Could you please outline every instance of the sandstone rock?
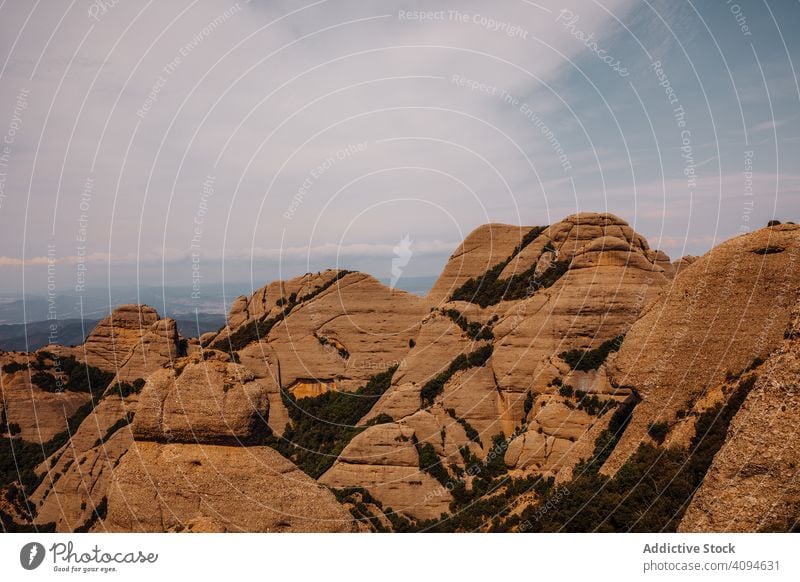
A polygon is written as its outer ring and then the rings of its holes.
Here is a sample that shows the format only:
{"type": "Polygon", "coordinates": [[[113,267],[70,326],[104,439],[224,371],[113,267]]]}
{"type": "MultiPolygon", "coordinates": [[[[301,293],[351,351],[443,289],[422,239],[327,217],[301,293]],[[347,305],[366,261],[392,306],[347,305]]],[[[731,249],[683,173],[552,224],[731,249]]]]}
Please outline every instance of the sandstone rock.
{"type": "Polygon", "coordinates": [[[535,266],[537,271],[541,271],[546,265],[536,265],[543,257],[546,263],[552,260],[552,256],[544,256],[545,248],[552,248],[555,256],[559,261],[567,261],[572,259],[578,251],[594,241],[606,237],[612,237],[626,242],[630,248],[646,257],[649,247],[644,237],[636,233],[624,220],[610,213],[598,213],[586,212],[569,216],[545,229],[539,237],[521,251],[514,261],[510,262],[500,275],[500,279],[508,279],[513,275],[522,273],[535,266]]]}
{"type": "Polygon", "coordinates": [[[167,318],[156,321],[143,333],[139,342],[132,348],[129,356],[123,363],[117,373],[118,380],[130,382],[139,378],[145,378],[150,373],[175,360],[181,350],[180,341],[176,323],[172,318],[167,318]]]}
{"type": "Polygon", "coordinates": [[[660,250],[651,250],[647,252],[647,259],[657,267],[663,269],[665,276],[672,278],[676,275],[676,266],[672,263],[670,258],[667,254],[660,250]]]}
{"type": "MultiPolygon", "coordinates": [[[[293,385],[300,383],[303,390],[316,390],[320,392],[330,389],[352,391],[362,386],[374,375],[401,363],[409,349],[409,340],[417,334],[419,322],[429,309],[426,301],[409,293],[388,288],[370,276],[359,273],[349,273],[312,297],[296,305],[284,319],[273,326],[264,341],[267,364],[273,367],[279,385],[291,390],[293,385]]],[[[269,302],[276,292],[265,292],[265,303],[269,302]]],[[[298,283],[294,280],[288,283],[287,289],[297,287],[298,283]]],[[[304,284],[299,293],[304,293],[308,283],[304,284]]]]}
{"type": "Polygon", "coordinates": [[[276,532],[345,532],[354,530],[353,519],[347,510],[337,502],[333,495],[270,448],[187,444],[160,444],[152,442],[136,442],[113,471],[113,480],[109,490],[107,519],[96,527],[98,531],[147,532],[186,531],[276,532]]]}
{"type": "Polygon", "coordinates": [[[228,325],[232,330],[249,320],[259,317],[272,317],[282,311],[284,307],[292,296],[299,300],[330,284],[340,272],[334,269],[329,269],[315,274],[309,273],[286,281],[282,280],[274,281],[255,291],[249,296],[240,296],[233,302],[228,316],[228,325]]]}
{"type": "Polygon", "coordinates": [[[351,441],[331,468],[319,478],[320,483],[336,488],[363,487],[374,497],[380,500],[385,508],[419,519],[429,519],[438,517],[447,510],[451,497],[450,492],[419,467],[419,457],[412,441],[416,431],[407,425],[403,426],[396,423],[371,426],[351,441]]]}
{"type": "Polygon", "coordinates": [[[696,261],[700,258],[695,256],[690,255],[686,255],[673,263],[674,276],[676,276],[685,269],[696,261]]]}
{"type": "Polygon", "coordinates": [[[180,352],[180,339],[175,321],[169,318],[160,319],[155,309],[145,305],[128,304],[117,307],[110,315],[98,323],[88,336],[78,359],[85,360],[87,364],[117,374],[119,380],[129,382],[138,378],[142,378],[173,360],[180,352]]]}
{"type": "Polygon", "coordinates": [[[510,436],[515,428],[513,420],[508,416],[504,401],[496,386],[492,369],[488,367],[466,369],[457,373],[445,386],[444,392],[440,399],[441,406],[445,410],[452,409],[457,417],[465,421],[477,431],[483,443],[491,443],[492,437],[501,433],[510,436]]]}
{"type": "Polygon", "coordinates": [[[794,291],[800,284],[800,225],[782,225],[739,236],[716,247],[682,272],[657,303],[653,304],[629,332],[618,354],[610,360],[609,371],[614,385],[632,385],[643,399],[637,406],[627,429],[602,471],[614,474],[642,440],[648,440],[648,427],[655,422],[672,422],[678,410],[690,410],[703,395],[723,383],[728,374],[738,375],[757,358],[763,359],[781,342],[794,299],[794,291]]]}
{"type": "MultiPolygon", "coordinates": [[[[458,448],[467,445],[479,459],[487,455],[493,436],[502,433],[509,436],[521,428],[524,434],[507,454],[516,470],[556,473],[565,468],[565,458],[577,463],[573,450],[579,442],[581,451],[593,452],[593,443],[587,444],[584,437],[598,420],[585,412],[565,405],[553,380],[566,377],[586,392],[620,400],[630,395],[630,389],[613,387],[604,372],[574,372],[556,355],[571,348],[589,349],[626,332],[649,301],[657,295],[668,280],[655,260],[663,261],[665,256],[648,250],[647,243],[620,219],[607,215],[586,215],[574,217],[545,231],[554,238],[541,236],[519,253],[521,258],[529,248],[537,248],[536,261],[543,252],[552,252],[551,262],[562,247],[572,261],[570,270],[553,286],[519,302],[504,302],[501,320],[494,325],[494,353],[486,366],[459,371],[445,384],[444,391],[427,411],[419,411],[419,388],[443,369],[459,354],[474,350],[476,346],[442,313],[432,313],[424,319],[416,342],[387,392],[364,420],[387,414],[401,426],[411,427],[418,442],[430,442],[445,465],[462,463],[458,448]],[[466,436],[465,425],[475,430],[483,442],[483,449],[466,436]],[[537,401],[525,420],[525,405],[529,391],[537,401]]],[[[387,493],[372,477],[385,474],[366,462],[355,468],[358,454],[367,459],[381,455],[386,444],[369,440],[378,433],[368,430],[360,436],[358,451],[346,450],[348,463],[337,463],[325,477],[339,483],[355,483],[360,477],[369,480],[377,498],[387,493]]],[[[443,305],[469,315],[469,321],[492,322],[483,309],[458,301],[443,305]]],[[[412,487],[402,480],[413,479],[412,473],[393,474],[399,480],[391,494],[407,503],[412,487]]],[[[426,515],[435,515],[442,507],[427,510],[426,515]]],[[[421,494],[430,499],[431,489],[421,494]]]]}
{"type": "Polygon", "coordinates": [[[391,387],[379,400],[363,421],[368,421],[379,414],[387,414],[394,419],[398,420],[415,413],[420,407],[420,390],[424,384],[446,369],[459,354],[467,352],[475,348],[474,344],[449,317],[438,312],[434,312],[426,316],[415,339],[415,344],[403,361],[393,378],[391,387]]]}
{"type": "Polygon", "coordinates": [[[415,430],[393,423],[371,426],[353,439],[339,458],[340,462],[355,464],[394,465],[413,467],[418,466],[418,455],[411,440],[415,430]]]}
{"type": "Polygon", "coordinates": [[[70,532],[88,524],[93,513],[107,495],[112,468],[129,448],[133,441],[128,421],[135,406],[135,396],[124,401],[118,396],[111,395],[103,399],[73,434],[68,444],[55,453],[47,462],[50,467],[41,484],[31,496],[31,502],[37,506],[37,514],[34,523],[38,525],[55,523],[57,532],[70,532]]]}
{"type": "Polygon", "coordinates": [[[336,488],[355,487],[364,487],[374,497],[380,500],[385,510],[391,510],[420,520],[437,518],[448,509],[452,497],[448,491],[432,477],[417,467],[390,465],[358,465],[338,462],[319,479],[320,483],[336,488]]]}
{"type": "MultiPolygon", "coordinates": [[[[800,437],[797,430],[797,412],[800,408],[800,339],[787,331],[787,338],[759,370],[759,378],[730,425],[725,443],[716,456],[702,484],[692,500],[679,526],[679,532],[727,532],[788,531],[796,525],[800,512],[800,481],[798,477],[798,461],[800,457],[800,437]]],[[[795,305],[794,318],[800,317],[800,300],[795,305]]]]}
{"type": "Polygon", "coordinates": [[[234,443],[249,442],[263,437],[268,433],[266,421],[269,407],[267,388],[248,368],[238,364],[215,361],[190,360],[180,363],[173,369],[162,369],[149,376],[142,392],[133,425],[135,439],[165,442],[198,443],[234,443]]]}
{"type": "Polygon", "coordinates": [[[545,406],[540,408],[534,419],[534,425],[541,427],[543,434],[561,440],[574,442],[583,435],[587,428],[592,422],[592,418],[585,411],[569,408],[561,401],[555,398],[550,398],[545,406]]]}
{"type": "Polygon", "coordinates": [[[145,305],[126,304],[118,307],[107,317],[99,322],[95,328],[88,335],[84,344],[86,363],[104,370],[115,372],[128,358],[130,350],[139,343],[140,339],[159,318],[157,311],[153,308],[145,305]]]}
{"type": "Polygon", "coordinates": [[[655,298],[668,281],[659,268],[650,263],[639,249],[644,243],[633,233],[630,238],[638,243],[634,246],[622,239],[604,236],[575,250],[570,268],[553,286],[537,292],[510,309],[494,327],[495,347],[492,360],[499,387],[509,397],[529,391],[544,392],[552,377],[552,357],[571,349],[591,349],[626,332],[647,304],[655,298]]]}
{"type": "Polygon", "coordinates": [[[487,224],[474,229],[450,257],[441,274],[433,286],[427,297],[430,303],[435,304],[441,303],[447,300],[453,292],[471,278],[478,277],[496,265],[509,257],[531,227],[523,227],[500,224],[487,224]]]}
{"type": "MultiPolygon", "coordinates": [[[[58,434],[66,430],[69,420],[79,408],[88,402],[90,398],[89,394],[69,391],[51,392],[44,391],[31,381],[31,377],[35,370],[22,369],[12,373],[0,372],[0,419],[5,418],[7,423],[19,428],[18,436],[26,441],[40,443],[48,441],[58,434]]],[[[3,368],[10,364],[26,365],[35,359],[25,354],[2,353],[0,357],[0,364],[3,368]]],[[[6,432],[6,423],[2,423],[2,431],[6,432]]]]}

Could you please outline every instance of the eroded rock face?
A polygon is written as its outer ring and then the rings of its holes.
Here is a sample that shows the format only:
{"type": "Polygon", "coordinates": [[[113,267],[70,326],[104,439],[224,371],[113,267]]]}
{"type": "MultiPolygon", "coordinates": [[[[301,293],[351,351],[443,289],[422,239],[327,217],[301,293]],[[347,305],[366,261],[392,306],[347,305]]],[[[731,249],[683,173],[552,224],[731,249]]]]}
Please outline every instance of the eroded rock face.
{"type": "Polygon", "coordinates": [[[149,374],[175,360],[179,355],[181,350],[180,345],[181,339],[178,332],[176,322],[171,317],[155,321],[141,336],[141,339],[132,348],[128,357],[117,372],[118,380],[130,382],[139,378],[145,378],[149,374]]]}
{"type": "MultiPolygon", "coordinates": [[[[467,446],[477,458],[485,458],[495,444],[493,438],[503,434],[508,446],[500,451],[511,469],[524,474],[567,475],[577,461],[592,454],[597,431],[592,427],[607,425],[613,403],[629,398],[631,390],[610,385],[604,367],[592,372],[574,372],[557,354],[572,349],[591,349],[624,334],[669,281],[663,265],[670,265],[667,255],[650,250],[645,240],[614,215],[585,213],[571,217],[546,229],[511,260],[500,278],[531,270],[541,275],[555,262],[569,262],[569,268],[551,287],[535,291],[530,297],[515,301],[503,301],[486,309],[464,302],[450,302],[426,316],[403,368],[396,373],[391,387],[363,420],[387,416],[396,422],[379,431],[371,428],[359,435],[356,448],[352,442],[322,481],[351,487],[361,480],[376,498],[413,517],[436,517],[449,499],[436,496],[441,484],[415,476],[416,464],[407,464],[402,471],[371,459],[382,459],[388,443],[381,440],[388,430],[411,427],[418,442],[430,442],[446,466],[464,466],[459,447],[467,446]],[[458,357],[481,346],[454,322],[459,313],[467,321],[490,326],[493,336],[493,354],[483,366],[458,371],[448,379],[434,403],[421,411],[420,389],[458,357]],[[583,408],[575,390],[580,390],[601,403],[594,408],[583,408]],[[562,385],[571,384],[570,397],[559,393],[562,385]],[[414,506],[413,499],[424,499],[428,505],[414,506]],[[595,435],[589,442],[585,434],[595,435]]],[[[489,251],[471,246],[486,238],[485,230],[467,238],[476,257],[488,257],[489,251]]],[[[514,249],[510,239],[508,246],[496,262],[507,259],[514,249]]],[[[482,272],[470,272],[470,277],[482,276],[482,272]]]]}
{"type": "Polygon", "coordinates": [[[191,531],[269,532],[346,532],[354,530],[352,515],[335,499],[331,492],[315,482],[277,452],[267,447],[237,447],[190,444],[165,444],[143,441],[134,444],[114,470],[109,492],[107,518],[95,528],[99,531],[142,532],[191,531]]]}
{"type": "Polygon", "coordinates": [[[415,413],[420,407],[420,390],[425,383],[446,369],[458,355],[474,349],[474,344],[450,318],[438,312],[432,312],[423,319],[413,347],[405,358],[393,377],[390,389],[378,400],[364,420],[368,421],[380,414],[384,414],[398,420],[415,413]]]}
{"type": "MultiPolygon", "coordinates": [[[[578,251],[594,241],[607,237],[625,241],[628,247],[646,255],[649,250],[649,246],[644,238],[633,230],[624,220],[610,213],[599,213],[585,212],[569,216],[545,229],[539,237],[521,251],[514,261],[510,262],[500,275],[500,279],[508,279],[513,275],[522,273],[537,265],[540,259],[551,260],[551,256],[545,254],[547,248],[553,248],[557,260],[571,260],[578,251]]],[[[608,251],[614,250],[608,247],[608,251]]]]}
{"type": "Polygon", "coordinates": [[[697,261],[698,257],[690,255],[686,255],[673,263],[674,276],[676,276],[692,264],[697,261]]]}
{"type": "Polygon", "coordinates": [[[523,227],[501,224],[487,224],[473,230],[450,257],[441,274],[432,288],[427,297],[430,303],[435,305],[446,301],[454,291],[471,278],[479,277],[488,270],[509,257],[531,227],[523,227]]]}
{"type": "Polygon", "coordinates": [[[132,428],[135,439],[165,442],[235,444],[261,439],[268,434],[267,420],[269,412],[269,403],[266,386],[245,366],[229,362],[191,358],[171,369],[161,369],[148,378],[141,395],[132,428]]]}
{"type": "Polygon", "coordinates": [[[118,307],[107,317],[99,322],[86,339],[84,345],[87,363],[104,370],[117,371],[128,358],[130,350],[138,344],[141,338],[159,318],[157,311],[151,307],[142,305],[126,304],[118,307]]]}
{"type": "Polygon", "coordinates": [[[287,281],[281,280],[275,281],[257,290],[250,296],[240,296],[232,304],[228,318],[228,325],[231,329],[235,329],[247,321],[260,316],[270,317],[278,314],[293,295],[298,299],[313,293],[317,289],[331,283],[338,274],[337,270],[330,269],[320,273],[314,274],[310,273],[287,281]]]}
{"type": "Polygon", "coordinates": [[[787,224],[768,228],[737,237],[718,246],[680,273],[663,297],[650,306],[629,332],[618,354],[610,360],[609,369],[613,385],[631,385],[642,398],[623,437],[602,470],[613,475],[643,440],[649,440],[648,427],[657,422],[674,423],[678,410],[691,411],[707,392],[718,390],[729,375],[738,376],[758,358],[765,359],[781,342],[794,300],[794,291],[800,284],[800,226],[787,224]]]}
{"type": "Polygon", "coordinates": [[[100,322],[87,337],[84,348],[77,357],[90,365],[105,371],[116,373],[121,381],[129,381],[144,377],[173,360],[180,352],[180,339],[175,321],[169,318],[161,319],[154,308],[144,305],[127,304],[119,306],[107,317],[100,322]]]}
{"type": "Polygon", "coordinates": [[[30,498],[37,508],[35,524],[40,525],[55,523],[57,532],[71,532],[90,523],[93,513],[107,498],[112,468],[133,443],[129,422],[136,405],[135,395],[125,400],[114,394],[103,399],[72,436],[68,443],[54,454],[47,462],[50,469],[45,475],[42,482],[30,498]]]}
{"type": "MultiPolygon", "coordinates": [[[[139,374],[148,379],[140,393],[117,394],[113,384],[67,443],[38,469],[48,473],[31,498],[38,510],[36,524],[55,522],[58,531],[72,531],[92,523],[92,511],[108,503],[108,516],[93,529],[117,531],[352,531],[354,519],[326,488],[363,488],[383,507],[415,519],[436,519],[464,498],[452,488],[470,486],[474,464],[499,455],[513,477],[555,476],[559,483],[572,478],[574,466],[593,455],[598,437],[609,425],[615,402],[642,400],[603,471],[613,473],[647,435],[651,423],[665,421],[671,426],[664,445],[684,446],[693,434],[695,414],[726,400],[738,375],[772,353],[756,370],[761,377],[734,421],[727,439],[680,527],[687,531],[749,531],[789,523],[798,510],[796,422],[800,321],[795,291],[800,285],[800,230],[792,224],[773,227],[729,241],[698,260],[687,257],[673,263],[617,216],[582,212],[549,227],[521,249],[517,248],[530,229],[489,224],[470,235],[453,256],[428,300],[387,288],[368,275],[331,270],[271,284],[233,302],[227,328],[184,346],[171,319],[160,319],[151,307],[123,306],[91,333],[86,350],[90,362],[115,373],[128,392],[139,374]],[[357,389],[392,366],[397,366],[388,389],[356,424],[356,433],[317,483],[265,444],[269,430],[279,437],[290,420],[282,389],[298,399],[357,389]],[[545,288],[532,287],[522,299],[495,301],[487,307],[465,301],[447,301],[455,287],[497,265],[519,249],[500,277],[534,273],[539,279],[557,273],[545,288]],[[620,351],[592,369],[573,369],[567,350],[591,350],[625,334],[620,351]],[[464,360],[482,352],[477,363],[464,360]]],[[[26,440],[36,440],[36,420],[56,434],[89,394],[48,394],[29,384],[27,369],[2,373],[4,412],[26,440]]],[[[82,358],[83,348],[47,347],[60,356],[82,358]]],[[[2,363],[22,362],[23,354],[0,354],[2,363]]]]}
{"type": "Polygon", "coordinates": [[[69,418],[89,400],[89,394],[62,390],[53,392],[45,391],[30,380],[37,371],[19,367],[35,361],[35,354],[1,353],[0,364],[5,371],[9,365],[14,372],[2,371],[0,382],[0,419],[5,419],[0,432],[7,434],[7,428],[12,426],[14,434],[27,441],[39,443],[48,441],[58,434],[66,430],[69,418]]]}
{"type": "MultiPolygon", "coordinates": [[[[370,276],[360,273],[327,272],[310,280],[307,276],[288,282],[285,291],[303,285],[288,313],[274,325],[255,347],[247,346],[245,350],[250,357],[242,360],[243,365],[252,366],[256,375],[273,375],[281,386],[290,390],[295,384],[304,389],[312,389],[316,381],[321,392],[329,388],[350,391],[363,386],[372,376],[402,362],[409,349],[409,340],[417,334],[420,320],[430,310],[426,301],[409,293],[388,288],[370,276]]],[[[268,315],[251,316],[252,304],[262,305],[262,301],[249,300],[249,319],[237,328],[231,328],[231,334],[259,318],[274,317],[277,312],[270,311],[268,315]]],[[[267,307],[278,292],[274,283],[263,290],[267,307]]],[[[214,343],[224,349],[224,337],[214,343]]]]}
{"type": "Polygon", "coordinates": [[[389,423],[370,427],[351,441],[334,465],[319,479],[320,483],[336,488],[364,487],[386,507],[418,519],[436,518],[447,511],[452,495],[430,475],[419,468],[419,456],[412,440],[416,437],[416,430],[407,424],[389,423]]]}
{"type": "MultiPolygon", "coordinates": [[[[598,215],[594,221],[587,215],[578,215],[575,224],[569,219],[550,228],[542,236],[552,236],[556,255],[571,257],[568,270],[555,284],[512,306],[494,327],[495,347],[492,360],[498,386],[506,399],[506,406],[515,422],[521,419],[520,396],[531,390],[535,394],[554,393],[552,380],[567,373],[557,355],[573,349],[587,350],[625,334],[648,303],[656,297],[668,282],[661,268],[648,259],[646,242],[621,220],[609,215],[598,215]],[[610,236],[608,232],[619,234],[625,238],[610,236]]],[[[589,385],[585,391],[596,391],[589,385]]]]}
{"type": "Polygon", "coordinates": [[[800,436],[797,429],[797,412],[800,408],[800,330],[796,323],[800,318],[800,301],[794,310],[782,344],[758,370],[759,378],[730,425],[725,443],[716,456],[701,486],[693,498],[679,526],[679,532],[727,532],[788,531],[795,527],[800,516],[800,479],[798,461],[800,457],[800,436]]]}

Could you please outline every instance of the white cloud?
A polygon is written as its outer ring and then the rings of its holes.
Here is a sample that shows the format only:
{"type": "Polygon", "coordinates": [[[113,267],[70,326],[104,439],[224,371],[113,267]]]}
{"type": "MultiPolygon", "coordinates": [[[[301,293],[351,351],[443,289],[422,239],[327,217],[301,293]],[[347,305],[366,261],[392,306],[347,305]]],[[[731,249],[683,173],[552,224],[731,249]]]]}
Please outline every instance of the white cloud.
{"type": "MultiPolygon", "coordinates": [[[[390,258],[394,256],[396,244],[382,244],[362,243],[338,245],[331,242],[310,247],[306,246],[297,246],[281,248],[262,248],[258,247],[229,250],[223,254],[217,250],[202,254],[202,260],[218,260],[223,258],[235,261],[264,260],[273,262],[346,258],[390,258]]],[[[171,263],[191,260],[192,256],[190,252],[172,248],[162,250],[152,250],[138,254],[133,253],[125,254],[93,253],[86,255],[72,255],[61,257],[36,256],[24,259],[0,256],[0,268],[8,268],[45,266],[49,264],[76,265],[83,263],[89,265],[160,263],[171,263]]],[[[447,242],[436,240],[429,241],[413,241],[410,248],[413,256],[422,257],[436,255],[450,255],[460,242],[447,242]]]]}
{"type": "Polygon", "coordinates": [[[208,200],[202,235],[203,252],[224,248],[225,256],[239,256],[238,249],[329,248],[333,244],[358,253],[357,241],[370,241],[369,253],[392,244],[406,233],[416,240],[458,240],[479,223],[498,220],[525,223],[544,199],[534,172],[560,171],[550,144],[502,97],[452,83],[453,74],[477,81],[527,103],[559,132],[574,130],[557,122],[569,97],[546,89],[585,47],[554,24],[557,11],[565,6],[581,16],[581,25],[601,39],[611,19],[605,10],[622,14],[629,0],[613,0],[600,6],[575,0],[489,4],[448,0],[436,5],[445,18],[422,22],[399,18],[400,11],[431,10],[429,1],[319,2],[303,7],[294,2],[191,2],[119,3],[95,21],[87,13],[90,2],[50,4],[36,10],[23,29],[31,4],[12,0],[3,5],[0,21],[0,54],[9,58],[0,86],[0,132],[19,87],[30,88],[30,101],[14,149],[0,217],[0,247],[8,257],[43,256],[50,242],[65,256],[76,255],[79,218],[86,217],[88,255],[126,263],[159,258],[143,251],[155,245],[184,250],[192,239],[206,175],[215,174],[215,194],[208,200]],[[317,173],[291,222],[282,218],[298,189],[313,172],[317,173]],[[316,170],[345,146],[367,142],[366,151],[345,157],[321,173],[316,170]],[[90,200],[81,206],[88,176],[94,180],[90,200]],[[502,23],[517,26],[525,35],[508,36],[502,23]]]}

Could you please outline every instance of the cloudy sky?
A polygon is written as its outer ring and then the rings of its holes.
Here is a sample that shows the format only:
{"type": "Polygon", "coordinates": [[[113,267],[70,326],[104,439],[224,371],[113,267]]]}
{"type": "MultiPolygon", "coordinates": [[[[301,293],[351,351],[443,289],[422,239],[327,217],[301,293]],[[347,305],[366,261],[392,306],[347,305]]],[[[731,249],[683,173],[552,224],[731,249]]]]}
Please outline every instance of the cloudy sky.
{"type": "Polygon", "coordinates": [[[411,240],[404,276],[434,275],[468,231],[485,222],[544,225],[577,211],[611,211],[621,216],[672,257],[702,253],[718,242],[771,219],[800,220],[800,89],[795,68],[800,62],[800,5],[796,2],[577,1],[423,2],[321,0],[313,2],[258,1],[3,0],[0,13],[0,291],[42,293],[48,277],[59,290],[137,283],[191,286],[193,282],[250,281],[257,288],[269,280],[333,266],[360,269],[387,279],[401,239],[411,240]]]}

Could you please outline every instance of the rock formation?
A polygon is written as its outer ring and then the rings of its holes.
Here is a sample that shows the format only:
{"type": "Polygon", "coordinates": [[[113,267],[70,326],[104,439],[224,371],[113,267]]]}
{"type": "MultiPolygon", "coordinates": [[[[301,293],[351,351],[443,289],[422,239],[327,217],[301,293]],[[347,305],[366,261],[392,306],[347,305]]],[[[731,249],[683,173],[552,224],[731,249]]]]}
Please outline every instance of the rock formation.
{"type": "Polygon", "coordinates": [[[2,369],[0,380],[0,419],[4,420],[0,431],[5,432],[11,427],[11,432],[26,441],[39,443],[48,441],[67,428],[68,421],[89,398],[89,394],[63,390],[63,375],[49,372],[57,365],[54,360],[43,354],[37,358],[37,354],[2,353],[0,357],[0,365],[2,369]],[[41,388],[34,380],[41,377],[50,377],[52,387],[47,390],[41,388]],[[40,363],[43,370],[30,369],[30,364],[40,363]]]}
{"type": "MultiPolygon", "coordinates": [[[[103,320],[78,348],[51,346],[34,354],[0,353],[2,468],[20,459],[20,474],[3,473],[0,519],[4,527],[86,531],[521,531],[527,514],[563,484],[612,483],[648,454],[688,455],[710,413],[726,406],[724,445],[719,431],[700,467],[709,471],[679,524],[682,531],[786,530],[795,526],[800,508],[800,444],[795,436],[800,348],[800,226],[776,225],[734,238],[698,258],[688,256],[673,262],[619,217],[606,213],[580,213],[543,228],[490,224],[474,230],[454,252],[427,298],[388,288],[366,274],[332,269],[272,283],[234,301],[223,330],[183,341],[172,321],[146,306],[124,305],[103,320]]],[[[682,499],[663,526],[674,530],[687,500],[682,499]]]]}
{"type": "Polygon", "coordinates": [[[800,524],[800,440],[797,428],[797,412],[800,407],[800,294],[798,293],[783,340],[759,370],[759,378],[732,422],[724,445],[716,456],[700,488],[693,498],[679,526],[679,531],[745,532],[797,530],[800,524]]]}
{"type": "Polygon", "coordinates": [[[96,528],[100,531],[148,532],[192,531],[201,532],[347,532],[354,529],[352,517],[336,500],[331,493],[269,447],[239,447],[199,444],[162,444],[146,441],[137,441],[114,470],[114,477],[109,490],[107,518],[96,528]]]}
{"type": "Polygon", "coordinates": [[[118,373],[121,380],[127,381],[145,377],[150,373],[176,357],[179,349],[179,338],[175,321],[169,318],[161,320],[153,307],[129,304],[117,307],[109,316],[99,322],[88,336],[84,345],[85,359],[87,363],[100,369],[118,373]]]}
{"type": "Polygon", "coordinates": [[[486,224],[472,231],[450,257],[442,272],[427,296],[428,301],[434,305],[444,301],[459,287],[470,278],[479,276],[508,257],[520,243],[524,235],[531,228],[499,224],[486,224]]]}
{"type": "Polygon", "coordinates": [[[780,345],[794,300],[794,293],[800,284],[800,225],[784,224],[739,236],[716,247],[684,270],[661,299],[650,306],[628,333],[620,351],[609,362],[610,379],[615,386],[632,386],[642,400],[635,410],[629,426],[604,467],[603,471],[613,475],[641,442],[651,440],[648,431],[654,424],[667,423],[676,439],[668,439],[668,443],[687,445],[686,435],[693,434],[693,430],[684,430],[681,425],[692,424],[695,417],[689,413],[697,407],[701,410],[722,399],[722,387],[728,377],[738,377],[756,361],[763,360],[780,345]],[[708,400],[707,395],[719,393],[719,397],[708,400]]]}
{"type": "MultiPolygon", "coordinates": [[[[431,519],[446,509],[450,495],[441,495],[443,485],[430,478],[409,455],[401,469],[395,463],[388,467],[383,454],[386,432],[414,426],[423,418],[431,428],[412,437],[418,442],[431,444],[444,465],[467,469],[458,450],[466,445],[481,459],[490,453],[494,436],[514,437],[503,452],[507,464],[516,471],[558,474],[580,437],[595,423],[608,422],[597,415],[632,394],[628,388],[613,387],[606,379],[605,371],[575,372],[558,355],[572,349],[590,350],[625,334],[639,314],[669,281],[658,261],[670,265],[664,254],[651,252],[644,238],[634,232],[624,221],[612,215],[587,213],[573,216],[545,229],[532,240],[510,236],[501,253],[492,254],[492,260],[508,261],[498,279],[502,281],[521,276],[539,277],[555,262],[566,266],[558,279],[549,288],[533,288],[521,299],[504,301],[502,296],[485,310],[462,301],[446,303],[426,317],[405,362],[407,366],[396,373],[391,387],[364,420],[388,416],[395,424],[371,428],[352,441],[321,482],[338,487],[364,486],[386,505],[417,518],[431,519]],[[470,322],[464,314],[492,330],[493,353],[484,365],[458,371],[447,378],[440,393],[427,406],[420,401],[424,386],[446,370],[450,362],[482,345],[469,337],[470,322]],[[588,408],[578,389],[594,400],[588,408]],[[569,398],[565,398],[562,386],[571,385],[569,398]],[[461,318],[466,330],[453,323],[461,318]],[[481,310],[495,314],[482,317],[481,310]],[[470,439],[465,428],[475,432],[470,439]]],[[[454,255],[431,293],[440,294],[445,281],[465,281],[467,277],[453,278],[454,265],[466,249],[485,262],[491,226],[476,230],[454,255]]],[[[482,276],[473,262],[468,277],[482,276]]]]}

